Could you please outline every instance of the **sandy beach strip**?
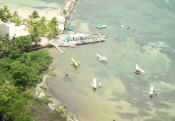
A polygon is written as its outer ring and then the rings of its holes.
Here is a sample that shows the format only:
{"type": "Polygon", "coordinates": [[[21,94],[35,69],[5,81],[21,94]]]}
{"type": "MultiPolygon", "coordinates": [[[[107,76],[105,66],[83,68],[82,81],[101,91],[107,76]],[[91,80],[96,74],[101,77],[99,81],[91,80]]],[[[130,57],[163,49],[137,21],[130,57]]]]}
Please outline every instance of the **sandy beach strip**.
{"type": "Polygon", "coordinates": [[[22,9],[12,8],[10,9],[13,13],[13,11],[17,11],[22,18],[28,18],[28,17],[33,11],[37,11],[39,14],[41,18],[43,16],[46,17],[47,20],[51,20],[54,16],[55,17],[59,15],[59,9],[22,9]]]}
{"type": "MultiPolygon", "coordinates": [[[[37,11],[39,14],[41,18],[42,16],[46,17],[47,20],[50,20],[54,17],[58,16],[60,13],[60,9],[62,8],[58,9],[50,9],[52,8],[48,9],[49,8],[44,9],[40,9],[28,8],[24,8],[10,7],[8,6],[12,14],[14,11],[17,11],[22,18],[28,19],[28,17],[33,11],[37,11]]],[[[3,8],[3,6],[0,6],[0,8],[3,8]]]]}

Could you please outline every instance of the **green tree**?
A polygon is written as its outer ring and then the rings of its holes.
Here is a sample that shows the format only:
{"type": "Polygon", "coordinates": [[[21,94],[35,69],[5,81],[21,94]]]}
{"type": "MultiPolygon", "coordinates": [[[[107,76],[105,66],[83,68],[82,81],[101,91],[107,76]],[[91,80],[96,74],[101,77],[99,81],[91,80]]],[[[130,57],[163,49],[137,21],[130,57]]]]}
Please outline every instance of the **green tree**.
{"type": "Polygon", "coordinates": [[[41,70],[46,69],[51,62],[51,58],[49,56],[48,52],[44,50],[34,51],[29,53],[25,53],[21,54],[22,53],[18,50],[13,50],[15,51],[11,51],[10,55],[11,56],[0,59],[0,111],[0,120],[5,121],[39,121],[39,120],[36,116],[38,115],[39,111],[39,107],[41,104],[41,100],[32,95],[32,89],[28,89],[31,84],[35,84],[37,82],[41,81],[42,77],[42,75],[41,70]]]}
{"type": "Polygon", "coordinates": [[[18,36],[20,37],[15,37],[15,41],[14,39],[15,43],[16,44],[12,44],[17,46],[17,49],[20,49],[20,51],[25,52],[26,52],[30,49],[32,48],[32,44],[30,36],[18,36]]]}
{"type": "Polygon", "coordinates": [[[17,11],[14,11],[12,15],[12,17],[16,18],[20,16],[19,15],[17,11]]]}
{"type": "Polygon", "coordinates": [[[13,13],[11,19],[10,20],[15,23],[16,26],[19,26],[23,21],[20,17],[17,11],[13,11],[15,12],[13,13]]]}
{"type": "Polygon", "coordinates": [[[10,69],[10,71],[14,79],[14,82],[13,82],[16,86],[20,86],[24,87],[28,85],[29,83],[30,85],[30,81],[28,79],[28,75],[29,69],[24,63],[20,63],[19,61],[12,63],[12,65],[10,69]]]}
{"type": "Polygon", "coordinates": [[[20,50],[18,48],[17,50],[11,51],[10,56],[9,54],[10,59],[14,59],[14,60],[22,56],[20,55],[22,54],[20,50]]]}
{"type": "Polygon", "coordinates": [[[3,47],[2,45],[2,49],[5,53],[9,53],[11,50],[12,45],[11,40],[9,34],[6,34],[4,38],[1,38],[1,40],[3,47]]]}
{"type": "Polygon", "coordinates": [[[42,17],[39,22],[38,27],[41,34],[42,35],[46,34],[48,30],[48,27],[46,25],[46,18],[44,17],[42,17]]]}
{"type": "Polygon", "coordinates": [[[32,27],[30,32],[31,34],[31,41],[35,43],[36,47],[41,40],[40,37],[41,32],[40,34],[38,27],[34,26],[35,27],[32,27]]]}
{"type": "Polygon", "coordinates": [[[49,23],[48,22],[49,33],[53,34],[52,35],[53,38],[55,35],[59,34],[59,30],[57,26],[58,26],[58,22],[56,18],[57,17],[53,17],[49,23]]]}
{"type": "Polygon", "coordinates": [[[46,38],[49,40],[47,41],[52,40],[52,34],[50,33],[49,32],[46,36],[46,38]]]}
{"type": "Polygon", "coordinates": [[[33,11],[31,15],[29,15],[30,20],[31,19],[35,19],[40,17],[38,12],[37,11],[33,11]]]}
{"type": "Polygon", "coordinates": [[[46,20],[45,16],[44,18],[43,16],[40,21],[40,24],[45,24],[46,20]]]}
{"type": "Polygon", "coordinates": [[[0,85],[0,119],[2,119],[4,121],[38,121],[38,120],[35,116],[38,112],[39,107],[37,106],[40,104],[40,100],[34,97],[32,94],[29,90],[26,90],[21,93],[21,90],[17,87],[13,86],[9,81],[6,81],[1,84],[3,85],[0,85]]]}
{"type": "Polygon", "coordinates": [[[67,13],[67,12],[64,8],[62,12],[65,16],[67,13]]]}
{"type": "Polygon", "coordinates": [[[3,21],[7,21],[11,18],[10,9],[9,11],[8,6],[4,6],[4,7],[0,9],[0,19],[3,21]]]}
{"type": "Polygon", "coordinates": [[[58,25],[58,21],[57,21],[56,17],[53,17],[50,22],[51,26],[57,26],[58,25]]]}

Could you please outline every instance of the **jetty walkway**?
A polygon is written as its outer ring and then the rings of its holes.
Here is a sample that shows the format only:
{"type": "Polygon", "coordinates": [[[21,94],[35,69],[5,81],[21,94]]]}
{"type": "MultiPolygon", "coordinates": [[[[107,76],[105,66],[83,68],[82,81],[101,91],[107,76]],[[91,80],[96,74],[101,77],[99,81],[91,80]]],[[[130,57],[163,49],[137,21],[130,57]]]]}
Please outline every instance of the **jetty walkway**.
{"type": "Polygon", "coordinates": [[[59,44],[52,43],[51,45],[53,45],[61,54],[65,54],[64,53],[59,47],[59,44]]]}

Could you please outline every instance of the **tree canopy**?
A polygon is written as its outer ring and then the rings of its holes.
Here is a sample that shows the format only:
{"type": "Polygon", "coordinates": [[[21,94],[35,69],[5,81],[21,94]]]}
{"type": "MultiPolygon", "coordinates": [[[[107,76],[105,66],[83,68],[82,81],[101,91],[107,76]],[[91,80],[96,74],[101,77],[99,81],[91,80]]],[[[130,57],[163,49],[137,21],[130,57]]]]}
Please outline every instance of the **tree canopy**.
{"type": "Polygon", "coordinates": [[[36,115],[39,110],[40,103],[40,99],[36,98],[28,88],[36,83],[41,81],[42,79],[42,71],[40,70],[46,70],[48,66],[51,62],[51,59],[47,51],[43,50],[36,51],[28,53],[23,53],[19,50],[14,50],[10,53],[9,57],[7,57],[0,59],[0,111],[0,118],[4,121],[31,121],[38,120],[37,115],[36,115]]]}

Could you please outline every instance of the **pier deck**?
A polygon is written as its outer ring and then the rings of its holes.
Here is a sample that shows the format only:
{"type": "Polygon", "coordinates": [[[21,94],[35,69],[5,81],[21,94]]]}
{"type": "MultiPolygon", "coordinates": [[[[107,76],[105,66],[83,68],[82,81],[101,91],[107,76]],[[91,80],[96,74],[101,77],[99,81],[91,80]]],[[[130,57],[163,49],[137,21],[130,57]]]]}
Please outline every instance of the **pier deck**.
{"type": "Polygon", "coordinates": [[[59,47],[59,44],[56,44],[52,43],[52,44],[61,54],[65,54],[64,53],[59,47]]]}

